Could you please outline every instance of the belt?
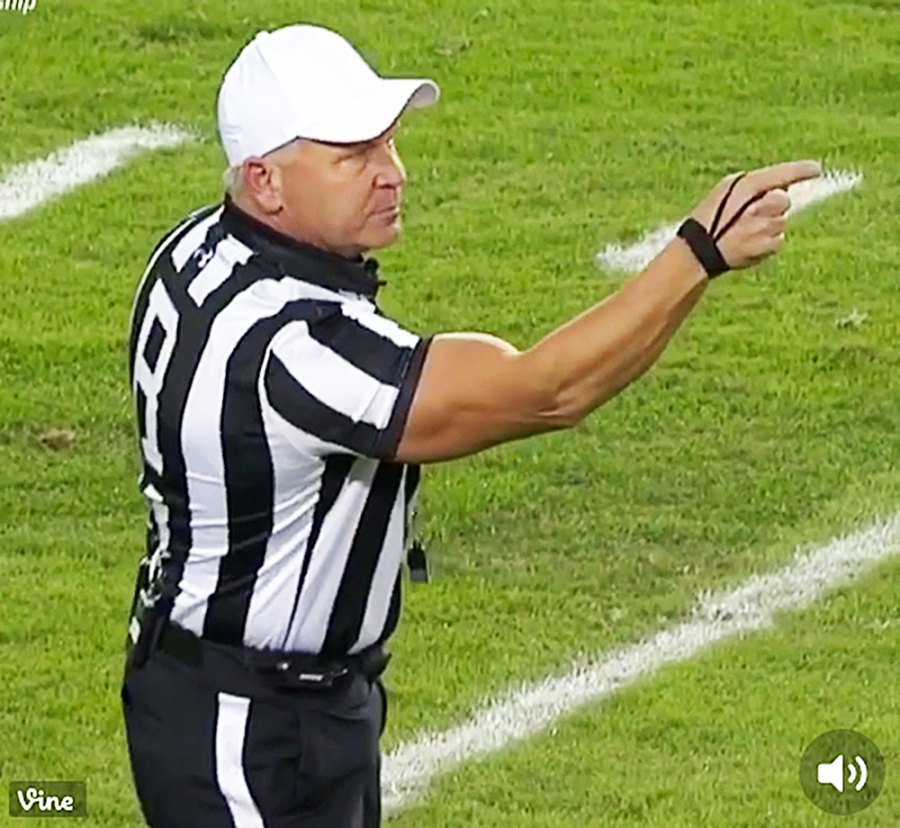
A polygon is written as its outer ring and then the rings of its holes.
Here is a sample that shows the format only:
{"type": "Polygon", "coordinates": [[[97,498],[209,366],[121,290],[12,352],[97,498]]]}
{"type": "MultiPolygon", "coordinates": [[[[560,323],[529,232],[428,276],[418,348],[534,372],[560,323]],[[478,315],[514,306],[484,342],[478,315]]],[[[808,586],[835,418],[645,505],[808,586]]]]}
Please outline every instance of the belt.
{"type": "Polygon", "coordinates": [[[224,655],[230,662],[242,664],[248,672],[270,687],[285,690],[325,690],[332,687],[343,678],[360,674],[371,682],[383,673],[392,655],[379,643],[356,654],[335,658],[305,653],[265,650],[221,644],[200,638],[193,633],[173,623],[165,622],[159,636],[157,649],[188,666],[198,668],[208,661],[221,662],[224,655]]]}

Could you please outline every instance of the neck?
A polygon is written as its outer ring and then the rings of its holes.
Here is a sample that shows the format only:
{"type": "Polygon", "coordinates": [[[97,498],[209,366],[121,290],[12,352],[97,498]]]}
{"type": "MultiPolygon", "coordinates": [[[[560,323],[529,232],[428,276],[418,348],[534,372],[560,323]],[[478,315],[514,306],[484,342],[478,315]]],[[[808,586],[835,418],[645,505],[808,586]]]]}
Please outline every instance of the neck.
{"type": "Polygon", "coordinates": [[[275,213],[268,213],[261,210],[250,200],[239,194],[227,196],[236,207],[257,221],[301,243],[313,246],[317,248],[352,260],[358,258],[368,251],[355,245],[339,246],[333,246],[312,234],[299,232],[285,220],[284,210],[282,209],[275,213]]]}

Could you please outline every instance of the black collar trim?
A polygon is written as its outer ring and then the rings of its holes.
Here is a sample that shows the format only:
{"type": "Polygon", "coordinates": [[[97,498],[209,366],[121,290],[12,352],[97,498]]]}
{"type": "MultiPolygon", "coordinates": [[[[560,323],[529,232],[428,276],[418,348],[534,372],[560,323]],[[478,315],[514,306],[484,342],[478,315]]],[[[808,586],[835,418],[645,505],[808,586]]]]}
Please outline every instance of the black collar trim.
{"type": "Polygon", "coordinates": [[[374,300],[379,287],[386,283],[378,277],[378,263],[376,259],[359,257],[351,259],[296,240],[259,221],[239,208],[226,195],[221,222],[224,228],[265,258],[276,264],[282,274],[313,283],[329,289],[350,291],[374,300]]]}

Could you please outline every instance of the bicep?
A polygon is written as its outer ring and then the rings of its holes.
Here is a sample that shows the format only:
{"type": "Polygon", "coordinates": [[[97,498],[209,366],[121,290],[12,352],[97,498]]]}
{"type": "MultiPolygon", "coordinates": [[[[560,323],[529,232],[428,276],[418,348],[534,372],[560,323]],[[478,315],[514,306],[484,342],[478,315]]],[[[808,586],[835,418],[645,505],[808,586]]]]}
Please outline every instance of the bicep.
{"type": "Polygon", "coordinates": [[[540,374],[533,359],[497,337],[474,333],[451,333],[434,337],[424,363],[395,457],[400,462],[430,462],[449,459],[475,453],[493,445],[570,425],[558,412],[552,387],[540,374]]]}

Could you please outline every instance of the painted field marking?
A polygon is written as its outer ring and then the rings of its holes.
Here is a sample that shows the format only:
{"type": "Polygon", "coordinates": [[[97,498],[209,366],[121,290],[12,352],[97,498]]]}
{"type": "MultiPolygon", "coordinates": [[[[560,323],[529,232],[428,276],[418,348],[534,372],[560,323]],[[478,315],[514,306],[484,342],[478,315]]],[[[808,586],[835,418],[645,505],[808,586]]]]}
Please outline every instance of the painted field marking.
{"type": "MultiPolygon", "coordinates": [[[[648,232],[638,241],[629,245],[618,243],[609,244],[596,255],[597,264],[614,270],[636,272],[644,269],[657,254],[673,239],[681,221],[667,224],[648,232]]],[[[799,212],[814,204],[859,186],[863,179],[862,173],[836,170],[828,172],[818,179],[801,182],[787,189],[792,202],[789,214],[799,212]]]]}
{"type": "Polygon", "coordinates": [[[119,128],[81,140],[42,159],[9,166],[0,179],[0,221],[15,218],[50,200],[109,173],[144,151],[175,147],[190,139],[191,134],[175,126],[154,124],[147,127],[132,126],[119,128]]]}
{"type": "Polygon", "coordinates": [[[489,702],[465,722],[443,732],[423,733],[412,742],[400,745],[385,757],[382,774],[382,790],[386,809],[397,810],[422,794],[436,776],[472,760],[498,751],[534,735],[583,706],[598,701],[670,665],[689,660],[718,642],[773,626],[776,613],[805,608],[829,591],[851,582],[900,551],[900,513],[809,551],[796,550],[793,563],[769,573],[753,576],[734,590],[700,594],[689,619],[633,645],[578,660],[567,674],[516,687],[489,702]]]}

